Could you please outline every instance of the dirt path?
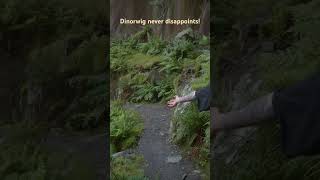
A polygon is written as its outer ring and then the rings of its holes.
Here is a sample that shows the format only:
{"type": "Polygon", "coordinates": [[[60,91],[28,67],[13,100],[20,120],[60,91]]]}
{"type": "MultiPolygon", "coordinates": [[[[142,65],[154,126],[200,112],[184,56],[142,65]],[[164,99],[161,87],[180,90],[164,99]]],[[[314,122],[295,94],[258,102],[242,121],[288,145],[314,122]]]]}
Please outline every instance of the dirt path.
{"type": "Polygon", "coordinates": [[[142,154],[146,162],[145,171],[145,175],[152,180],[197,180],[201,179],[199,170],[195,169],[191,160],[184,158],[179,151],[178,147],[169,142],[169,137],[170,119],[172,115],[172,110],[168,109],[163,105],[158,104],[140,105],[135,105],[131,104],[126,106],[129,108],[138,111],[141,115],[144,121],[144,132],[139,142],[138,149],[138,153],[142,154]]]}

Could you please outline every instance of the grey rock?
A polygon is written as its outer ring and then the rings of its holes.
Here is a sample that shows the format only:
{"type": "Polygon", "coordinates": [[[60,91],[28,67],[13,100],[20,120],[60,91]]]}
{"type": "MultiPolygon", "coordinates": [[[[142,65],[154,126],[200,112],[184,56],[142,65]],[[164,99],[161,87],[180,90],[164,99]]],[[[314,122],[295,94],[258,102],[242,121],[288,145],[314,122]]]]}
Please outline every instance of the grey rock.
{"type": "Polygon", "coordinates": [[[194,37],[194,35],[193,31],[190,27],[178,33],[175,38],[178,39],[180,39],[184,37],[194,37]]]}
{"type": "Polygon", "coordinates": [[[201,173],[200,170],[194,170],[193,173],[196,174],[200,174],[201,173]]]}
{"type": "Polygon", "coordinates": [[[169,156],[167,159],[167,163],[178,163],[182,160],[182,156],[181,155],[178,155],[174,156],[169,156]]]}
{"type": "Polygon", "coordinates": [[[112,158],[123,157],[129,157],[134,155],[135,151],[131,149],[129,149],[124,151],[123,151],[112,154],[112,158]]]}

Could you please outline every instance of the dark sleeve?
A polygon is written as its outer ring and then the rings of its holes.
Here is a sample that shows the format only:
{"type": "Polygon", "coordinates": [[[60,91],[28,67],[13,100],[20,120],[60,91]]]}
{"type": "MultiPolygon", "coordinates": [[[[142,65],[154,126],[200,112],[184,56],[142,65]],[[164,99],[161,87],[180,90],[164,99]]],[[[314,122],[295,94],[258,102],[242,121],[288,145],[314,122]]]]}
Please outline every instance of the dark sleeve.
{"type": "Polygon", "coordinates": [[[211,90],[209,86],[204,88],[203,88],[196,91],[195,94],[197,101],[198,110],[201,112],[202,111],[208,111],[210,109],[211,95],[211,90]]]}
{"type": "Polygon", "coordinates": [[[311,155],[320,153],[320,76],[318,75],[306,80],[301,82],[292,87],[274,92],[273,100],[273,104],[274,110],[276,117],[280,120],[280,124],[282,139],[282,146],[285,153],[290,157],[301,155],[311,155]]]}

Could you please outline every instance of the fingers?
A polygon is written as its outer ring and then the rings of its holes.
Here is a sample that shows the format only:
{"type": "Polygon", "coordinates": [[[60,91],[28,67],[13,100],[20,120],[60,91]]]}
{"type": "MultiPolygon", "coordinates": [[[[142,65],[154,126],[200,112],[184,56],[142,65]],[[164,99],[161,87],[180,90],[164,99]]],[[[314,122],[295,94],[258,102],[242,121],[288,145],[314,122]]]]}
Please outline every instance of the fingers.
{"type": "Polygon", "coordinates": [[[174,107],[176,104],[177,103],[173,100],[170,100],[167,104],[168,107],[174,107]]]}
{"type": "Polygon", "coordinates": [[[176,103],[174,102],[170,102],[166,105],[168,105],[168,107],[175,107],[176,103]]]}
{"type": "Polygon", "coordinates": [[[174,97],[174,98],[168,101],[167,104],[171,104],[175,102],[176,97],[174,97]]]}
{"type": "Polygon", "coordinates": [[[179,96],[173,96],[175,97],[167,102],[167,106],[171,108],[171,107],[175,107],[177,103],[176,100],[178,97],[179,96]]]}
{"type": "Polygon", "coordinates": [[[167,105],[173,104],[173,100],[171,100],[167,102],[167,105]]]}

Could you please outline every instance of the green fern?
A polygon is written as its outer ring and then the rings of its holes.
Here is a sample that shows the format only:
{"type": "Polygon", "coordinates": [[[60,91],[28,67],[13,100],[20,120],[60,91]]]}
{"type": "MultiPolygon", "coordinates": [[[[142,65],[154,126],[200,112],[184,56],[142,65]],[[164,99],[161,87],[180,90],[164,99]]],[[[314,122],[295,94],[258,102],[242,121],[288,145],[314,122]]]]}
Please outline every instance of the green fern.
{"type": "Polygon", "coordinates": [[[137,144],[138,139],[142,132],[143,128],[143,123],[140,117],[136,112],[129,110],[124,109],[120,103],[116,102],[112,102],[111,104],[110,115],[110,133],[111,143],[115,145],[115,149],[118,151],[124,150],[132,147],[137,144]]]}

